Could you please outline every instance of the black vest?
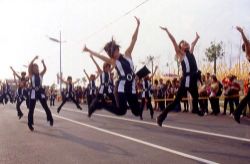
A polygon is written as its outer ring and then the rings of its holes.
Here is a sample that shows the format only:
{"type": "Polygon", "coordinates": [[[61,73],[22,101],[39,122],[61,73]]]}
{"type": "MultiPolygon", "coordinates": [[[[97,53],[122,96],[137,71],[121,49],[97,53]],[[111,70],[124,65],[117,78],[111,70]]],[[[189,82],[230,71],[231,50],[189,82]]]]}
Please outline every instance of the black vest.
{"type": "Polygon", "coordinates": [[[198,69],[197,65],[196,60],[193,54],[192,54],[188,51],[185,56],[181,63],[182,68],[183,76],[190,75],[197,73],[198,69]]]}

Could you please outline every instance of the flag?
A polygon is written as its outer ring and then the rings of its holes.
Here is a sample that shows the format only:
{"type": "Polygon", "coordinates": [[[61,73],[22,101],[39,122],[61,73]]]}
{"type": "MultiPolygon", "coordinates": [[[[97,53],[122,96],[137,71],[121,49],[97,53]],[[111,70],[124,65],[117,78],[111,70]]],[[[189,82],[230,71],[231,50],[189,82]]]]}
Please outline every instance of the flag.
{"type": "Polygon", "coordinates": [[[146,76],[151,73],[146,66],[145,66],[141,68],[136,74],[140,79],[146,76]]]}

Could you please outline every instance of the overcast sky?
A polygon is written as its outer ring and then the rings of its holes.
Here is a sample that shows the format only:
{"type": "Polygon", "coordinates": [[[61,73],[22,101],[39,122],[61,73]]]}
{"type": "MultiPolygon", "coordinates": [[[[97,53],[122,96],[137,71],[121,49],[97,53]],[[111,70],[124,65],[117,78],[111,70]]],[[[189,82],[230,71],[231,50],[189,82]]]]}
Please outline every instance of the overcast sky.
{"type": "MultiPolygon", "coordinates": [[[[171,69],[175,68],[174,59],[174,50],[170,41],[166,34],[159,29],[159,25],[167,26],[179,42],[182,38],[192,43],[196,30],[201,36],[195,51],[199,65],[203,64],[204,53],[206,49],[211,41],[221,41],[225,42],[226,54],[224,61],[229,62],[229,57],[231,54],[233,63],[237,62],[238,56],[240,52],[239,47],[241,38],[239,34],[235,29],[236,24],[242,26],[249,37],[250,35],[250,14],[249,10],[250,0],[150,0],[126,16],[120,17],[145,0],[21,0],[0,0],[0,50],[1,60],[0,79],[9,78],[13,76],[8,66],[12,66],[18,71],[24,71],[27,69],[22,65],[27,65],[30,60],[36,55],[45,60],[48,70],[44,78],[44,84],[50,84],[56,81],[56,75],[59,71],[59,45],[49,40],[46,36],[59,38],[59,31],[62,30],[62,40],[67,41],[62,46],[62,68],[64,76],[72,75],[74,79],[83,77],[83,69],[90,73],[94,73],[96,69],[94,65],[87,54],[82,53],[82,48],[85,43],[92,49],[101,52],[104,45],[113,37],[121,46],[122,53],[128,46],[136,26],[133,16],[139,17],[141,21],[141,25],[137,42],[133,52],[133,59],[138,68],[142,66],[140,62],[144,61],[148,55],[152,55],[159,59],[157,62],[160,67],[160,71],[165,73],[169,71],[165,63],[172,63],[171,69]],[[109,24],[118,18],[113,24],[109,24]],[[232,45],[232,56],[231,53],[231,43],[232,45]]],[[[241,60],[245,60],[244,55],[241,60]]]]}

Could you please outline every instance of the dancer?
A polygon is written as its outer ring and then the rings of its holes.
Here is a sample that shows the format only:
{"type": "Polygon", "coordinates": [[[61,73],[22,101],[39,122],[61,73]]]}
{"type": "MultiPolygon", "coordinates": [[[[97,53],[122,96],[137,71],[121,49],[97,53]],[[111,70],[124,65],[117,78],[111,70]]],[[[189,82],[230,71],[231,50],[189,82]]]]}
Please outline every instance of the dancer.
{"type": "Polygon", "coordinates": [[[39,68],[37,64],[34,63],[34,61],[38,59],[38,56],[36,56],[30,63],[28,68],[29,76],[31,82],[30,89],[30,101],[28,117],[28,126],[31,131],[35,130],[34,129],[33,127],[34,123],[33,119],[34,111],[36,105],[36,101],[39,100],[46,113],[47,117],[47,121],[49,121],[51,126],[53,126],[53,118],[50,110],[47,104],[46,98],[45,95],[45,91],[42,87],[42,83],[43,77],[46,72],[47,69],[43,59],[42,61],[43,67],[44,67],[42,72],[39,72],[39,68]]]}
{"type": "Polygon", "coordinates": [[[13,103],[13,98],[12,97],[10,85],[9,86],[7,79],[5,85],[3,82],[2,89],[2,93],[1,100],[4,101],[5,104],[7,104],[10,98],[10,102],[13,103]]]}
{"type": "Polygon", "coordinates": [[[141,102],[141,109],[143,114],[143,110],[146,102],[146,106],[150,111],[150,115],[152,120],[153,118],[154,113],[151,100],[152,94],[151,95],[152,90],[151,79],[153,79],[154,76],[158,67],[156,66],[154,70],[154,72],[151,76],[147,76],[143,78],[142,79],[142,85],[141,102]]]}
{"type": "Polygon", "coordinates": [[[78,81],[79,83],[79,79],[74,82],[72,82],[72,78],[73,77],[69,76],[68,75],[67,80],[66,82],[62,77],[58,77],[62,82],[66,84],[66,97],[62,102],[60,106],[58,107],[57,112],[58,113],[59,113],[64,104],[71,99],[75,104],[78,109],[82,110],[82,109],[75,99],[74,94],[75,96],[74,90],[73,92],[74,87],[74,83],[75,85],[78,81]]]}
{"type": "Polygon", "coordinates": [[[93,74],[91,74],[90,77],[86,71],[85,69],[84,72],[89,82],[88,86],[87,87],[87,103],[89,108],[90,106],[92,101],[96,96],[96,92],[97,88],[95,84],[95,82],[98,76],[96,76],[93,74]]]}
{"type": "Polygon", "coordinates": [[[112,106],[116,106],[116,102],[115,97],[113,91],[112,81],[111,77],[111,73],[114,67],[112,69],[111,66],[109,63],[104,63],[103,65],[103,69],[102,71],[100,67],[97,63],[92,55],[90,55],[90,56],[92,60],[96,66],[98,70],[98,77],[100,74],[100,85],[99,90],[97,94],[97,97],[92,101],[90,106],[95,106],[96,109],[99,109],[104,108],[109,105],[107,101],[107,100],[111,100],[112,102],[112,106]]]}
{"type": "MultiPolygon", "coordinates": [[[[234,118],[236,122],[240,123],[240,117],[242,113],[242,112],[246,106],[247,104],[250,100],[250,90],[248,90],[247,95],[242,99],[240,103],[237,107],[234,113],[234,118]]],[[[242,37],[244,42],[242,46],[242,51],[246,53],[246,57],[249,62],[250,62],[250,42],[246,37],[244,33],[242,28],[238,26],[236,28],[240,33],[242,37]]]]}
{"type": "Polygon", "coordinates": [[[21,105],[23,101],[26,101],[26,105],[28,109],[29,108],[29,104],[28,89],[27,90],[29,78],[27,77],[26,76],[26,72],[21,72],[21,76],[17,74],[17,73],[11,66],[10,68],[13,72],[15,82],[16,82],[17,90],[17,94],[16,99],[17,97],[16,101],[17,100],[16,104],[17,114],[20,120],[22,118],[23,114],[20,108],[21,105]],[[18,83],[16,80],[16,76],[18,79],[18,83]]]}
{"type": "Polygon", "coordinates": [[[167,106],[167,108],[158,116],[156,120],[158,125],[161,126],[163,122],[167,116],[168,113],[176,107],[180,102],[186,91],[190,91],[188,92],[192,95],[193,101],[192,99],[193,109],[192,113],[197,113],[198,115],[203,116],[203,112],[199,111],[198,106],[198,89],[197,82],[199,78],[200,74],[200,70],[199,72],[197,66],[196,62],[195,57],[193,54],[194,48],[199,38],[199,36],[196,32],[196,37],[190,48],[190,46],[187,42],[183,40],[177,45],[175,38],[172,35],[168,30],[168,29],[164,27],[160,27],[161,29],[167,33],[174,46],[176,54],[177,59],[181,64],[183,73],[179,88],[176,96],[173,102],[167,106]]]}
{"type": "MultiPolygon", "coordinates": [[[[103,109],[105,109],[114,114],[119,115],[125,115],[127,111],[127,102],[132,112],[135,116],[141,116],[142,112],[140,108],[140,104],[139,104],[135,86],[136,86],[135,80],[134,67],[132,59],[132,52],[137,39],[140,23],[139,19],[135,17],[135,18],[137,22],[137,26],[135,31],[132,37],[132,40],[129,47],[128,48],[125,52],[125,55],[121,55],[119,49],[120,46],[113,40],[107,43],[104,48],[105,52],[107,53],[110,58],[107,57],[103,55],[101,55],[91,50],[85,46],[83,50],[83,51],[88,52],[94,56],[97,57],[115,67],[117,71],[118,75],[117,90],[116,101],[117,99],[117,105],[115,106],[110,106],[103,109]]],[[[91,105],[89,109],[89,117],[91,116],[96,109],[96,107],[91,105]]]]}
{"type": "Polygon", "coordinates": [[[52,87],[51,87],[49,91],[50,107],[51,106],[55,106],[55,100],[57,96],[56,90],[52,87]]]}

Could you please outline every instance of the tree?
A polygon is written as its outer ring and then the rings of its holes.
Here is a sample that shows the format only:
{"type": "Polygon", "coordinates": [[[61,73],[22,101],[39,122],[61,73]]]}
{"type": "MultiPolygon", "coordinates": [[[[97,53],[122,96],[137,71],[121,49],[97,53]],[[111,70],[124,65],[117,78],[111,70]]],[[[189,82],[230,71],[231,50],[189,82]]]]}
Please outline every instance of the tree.
{"type": "Polygon", "coordinates": [[[221,59],[224,55],[223,49],[222,47],[223,43],[222,41],[219,43],[211,42],[210,45],[210,47],[206,49],[205,56],[206,54],[207,59],[209,62],[213,62],[214,64],[214,73],[216,76],[216,67],[217,59],[221,59]]]}

